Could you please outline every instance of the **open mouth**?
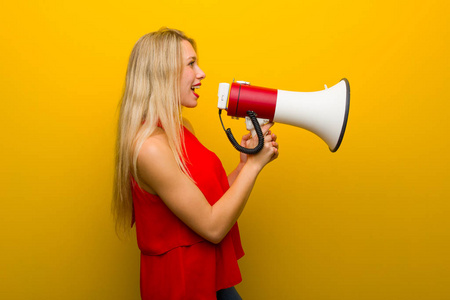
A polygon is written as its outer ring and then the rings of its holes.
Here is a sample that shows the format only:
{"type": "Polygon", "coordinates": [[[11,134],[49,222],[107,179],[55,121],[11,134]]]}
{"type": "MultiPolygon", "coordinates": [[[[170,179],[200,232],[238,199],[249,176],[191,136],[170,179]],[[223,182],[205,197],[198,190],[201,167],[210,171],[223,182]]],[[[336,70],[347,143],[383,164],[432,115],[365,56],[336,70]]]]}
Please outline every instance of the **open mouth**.
{"type": "Polygon", "coordinates": [[[195,94],[195,90],[200,88],[201,84],[202,83],[198,83],[198,84],[192,86],[191,89],[192,90],[194,95],[198,98],[199,96],[196,92],[195,94]]]}

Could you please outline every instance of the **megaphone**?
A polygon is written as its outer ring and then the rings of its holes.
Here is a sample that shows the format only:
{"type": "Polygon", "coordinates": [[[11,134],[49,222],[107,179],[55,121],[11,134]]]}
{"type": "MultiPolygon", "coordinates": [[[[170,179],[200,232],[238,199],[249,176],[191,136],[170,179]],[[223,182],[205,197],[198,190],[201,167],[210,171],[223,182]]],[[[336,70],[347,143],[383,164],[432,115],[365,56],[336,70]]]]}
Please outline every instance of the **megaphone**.
{"type": "Polygon", "coordinates": [[[248,82],[238,81],[231,84],[225,83],[219,83],[218,99],[219,117],[223,109],[227,111],[228,116],[239,118],[245,117],[248,130],[255,130],[260,143],[253,149],[243,148],[234,138],[230,129],[225,130],[221,117],[220,118],[223,127],[230,141],[237,150],[249,154],[254,154],[260,151],[264,144],[264,138],[260,127],[263,123],[274,122],[291,125],[305,129],[319,136],[328,146],[331,152],[336,152],[340,147],[346,128],[348,118],[350,101],[350,89],[348,80],[344,77],[338,84],[320,91],[312,92],[294,92],[255,86],[251,86],[248,82]]]}

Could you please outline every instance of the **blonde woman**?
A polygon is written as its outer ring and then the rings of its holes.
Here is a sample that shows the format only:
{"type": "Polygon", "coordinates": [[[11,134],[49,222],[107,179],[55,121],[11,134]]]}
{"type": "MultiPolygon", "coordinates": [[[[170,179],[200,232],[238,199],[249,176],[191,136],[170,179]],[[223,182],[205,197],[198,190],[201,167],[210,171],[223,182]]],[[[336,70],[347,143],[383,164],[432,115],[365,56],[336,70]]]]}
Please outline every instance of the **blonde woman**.
{"type": "MultiPolygon", "coordinates": [[[[192,127],[181,115],[181,107],[196,108],[199,96],[197,92],[205,75],[197,63],[196,46],[194,41],[177,30],[165,28],[142,37],[133,48],[129,61],[125,89],[121,104],[118,131],[115,188],[113,208],[117,230],[128,230],[134,222],[136,226],[138,246],[141,251],[141,299],[241,299],[233,286],[242,281],[237,261],[243,254],[238,228],[236,223],[246,204],[257,177],[265,165],[278,157],[278,146],[275,135],[268,131],[273,124],[266,124],[262,129],[265,136],[265,145],[262,151],[255,155],[241,155],[237,168],[227,177],[220,161],[215,154],[205,148],[194,136],[192,127]]],[[[242,145],[249,147],[256,145],[256,141],[248,135],[243,136],[242,145]]]]}

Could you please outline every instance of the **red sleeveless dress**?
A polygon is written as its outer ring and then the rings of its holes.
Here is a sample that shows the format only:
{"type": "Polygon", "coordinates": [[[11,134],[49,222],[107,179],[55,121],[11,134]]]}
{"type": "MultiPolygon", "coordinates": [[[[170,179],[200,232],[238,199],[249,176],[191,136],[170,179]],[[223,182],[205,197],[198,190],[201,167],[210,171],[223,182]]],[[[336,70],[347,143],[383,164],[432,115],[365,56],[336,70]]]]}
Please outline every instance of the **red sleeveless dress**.
{"type": "MultiPolygon", "coordinates": [[[[134,211],[138,246],[141,251],[140,284],[142,299],[169,300],[181,299],[210,300],[216,299],[216,291],[236,285],[242,280],[237,260],[244,255],[242,247],[237,222],[222,241],[217,245],[207,241],[195,233],[171,212],[160,198],[143,190],[132,179],[132,187],[134,211]]],[[[219,200],[229,187],[227,176],[219,158],[200,143],[194,135],[184,128],[187,165],[193,179],[208,201],[212,205],[219,200]]]]}

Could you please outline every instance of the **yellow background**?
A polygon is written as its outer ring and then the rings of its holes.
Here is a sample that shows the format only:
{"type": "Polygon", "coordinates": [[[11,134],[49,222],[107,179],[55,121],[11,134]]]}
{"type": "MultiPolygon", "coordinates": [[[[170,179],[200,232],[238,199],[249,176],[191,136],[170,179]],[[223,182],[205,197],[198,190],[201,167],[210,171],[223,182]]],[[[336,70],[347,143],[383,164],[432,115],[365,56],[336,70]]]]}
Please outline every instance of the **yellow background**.
{"type": "MultiPolygon", "coordinates": [[[[237,287],[244,299],[366,300],[373,299],[450,299],[450,196],[449,111],[450,105],[449,20],[449,1],[208,1],[29,1],[3,1],[0,5],[0,200],[0,299],[139,299],[139,255],[134,236],[122,242],[115,235],[110,211],[117,106],[122,91],[128,56],[136,40],[145,33],[167,26],[181,29],[197,40],[201,65],[207,75],[202,86],[198,109],[185,111],[202,142],[220,156],[228,172],[237,164],[238,156],[221,129],[216,110],[218,83],[244,79],[255,85],[294,91],[316,91],[334,85],[343,77],[348,78],[351,88],[351,107],[346,135],[338,153],[330,153],[324,142],[305,130],[281,124],[272,128],[279,136],[281,156],[261,174],[239,223],[246,255],[240,262],[244,281],[237,287]]],[[[225,117],[225,124],[238,135],[244,133],[244,122],[225,117]]]]}

